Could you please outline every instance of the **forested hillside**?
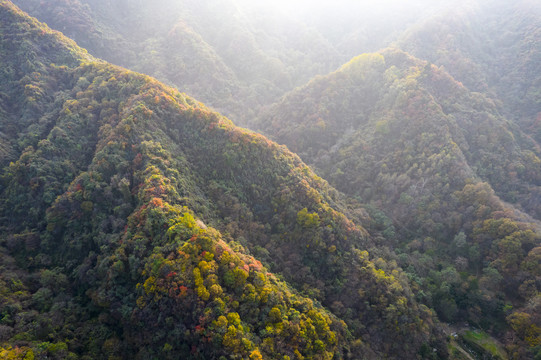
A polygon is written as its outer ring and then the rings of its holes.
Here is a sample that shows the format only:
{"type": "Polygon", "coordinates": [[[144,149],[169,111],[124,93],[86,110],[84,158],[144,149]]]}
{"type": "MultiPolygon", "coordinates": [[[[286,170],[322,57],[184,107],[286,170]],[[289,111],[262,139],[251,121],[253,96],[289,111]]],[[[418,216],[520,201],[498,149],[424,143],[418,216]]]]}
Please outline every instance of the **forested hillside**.
{"type": "Polygon", "coordinates": [[[116,64],[153,76],[194,96],[246,126],[252,126],[253,117],[288,91],[308,81],[311,77],[332,71],[351,58],[362,53],[377,51],[392,44],[417,57],[445,67],[454,78],[473,91],[486,92],[504,102],[506,115],[540,140],[538,114],[540,107],[538,95],[540,67],[539,23],[541,19],[541,5],[536,0],[506,1],[499,0],[446,2],[442,1],[393,2],[383,0],[380,6],[338,0],[335,5],[302,2],[278,2],[281,6],[245,0],[170,0],[158,2],[66,0],[15,0],[14,4],[75,40],[94,55],[116,64]]]}
{"type": "Polygon", "coordinates": [[[346,0],[334,2],[332,6],[304,1],[198,0],[133,1],[87,0],[15,0],[14,3],[30,14],[73,39],[92,54],[115,64],[150,75],[191,95],[227,116],[240,125],[249,126],[261,109],[277,101],[283,94],[305,83],[317,74],[325,74],[334,70],[353,56],[364,52],[375,51],[386,46],[411,25],[446,4],[441,0],[412,5],[398,3],[390,9],[384,5],[368,9],[365,3],[357,3],[346,0]]]}
{"type": "Polygon", "coordinates": [[[0,0],[0,358],[14,359],[472,359],[541,359],[541,5],[537,0],[420,1],[334,2],[227,0],[112,1],[108,0],[0,0]],[[265,135],[236,127],[230,119],[265,135]]]}
{"type": "Polygon", "coordinates": [[[360,208],[345,207],[341,195],[315,174],[294,154],[260,135],[235,127],[229,120],[187,96],[148,77],[94,59],[67,38],[24,14],[7,0],[0,1],[0,107],[2,135],[2,170],[0,180],[0,267],[0,353],[3,358],[209,359],[213,358],[250,359],[428,358],[447,357],[447,348],[433,312],[416,300],[405,273],[398,266],[391,251],[382,245],[374,221],[360,208]]]}
{"type": "Polygon", "coordinates": [[[512,120],[520,124],[524,130],[541,142],[541,96],[540,92],[541,84],[541,7],[540,1],[526,0],[510,2],[491,0],[472,4],[465,8],[459,8],[421,22],[403,34],[397,44],[401,48],[420,58],[430,61],[439,66],[443,65],[448,72],[472,91],[487,92],[503,102],[506,115],[512,120]]]}
{"type": "Polygon", "coordinates": [[[372,208],[372,216],[378,219],[387,243],[397,250],[399,261],[417,289],[417,299],[437,311],[439,318],[450,323],[466,321],[508,341],[508,350],[519,358],[532,356],[541,338],[539,324],[540,206],[541,165],[539,145],[504,116],[501,104],[484,95],[470,91],[442,69],[397,50],[386,50],[380,53],[366,54],[354,58],[335,73],[314,79],[307,85],[292,92],[260,119],[261,129],[297,153],[338,189],[372,208]],[[516,332],[511,342],[506,334],[510,327],[516,332]]]}
{"type": "Polygon", "coordinates": [[[241,122],[249,120],[262,106],[271,104],[287,91],[307,81],[316,74],[326,73],[337,67],[346,58],[340,58],[332,45],[316,31],[268,4],[234,0],[224,1],[167,0],[158,2],[130,1],[117,1],[57,0],[45,2],[34,0],[23,0],[13,2],[24,10],[75,40],[94,55],[127,68],[148,74],[177,87],[241,122]]]}

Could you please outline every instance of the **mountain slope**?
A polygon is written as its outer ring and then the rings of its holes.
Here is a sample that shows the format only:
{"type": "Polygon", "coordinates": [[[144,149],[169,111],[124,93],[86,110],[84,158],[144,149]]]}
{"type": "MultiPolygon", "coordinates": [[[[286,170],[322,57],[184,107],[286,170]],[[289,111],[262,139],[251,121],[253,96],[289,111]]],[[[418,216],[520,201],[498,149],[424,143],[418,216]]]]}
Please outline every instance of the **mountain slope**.
{"type": "MultiPolygon", "coordinates": [[[[515,315],[539,299],[537,256],[541,239],[539,203],[541,172],[540,150],[537,143],[504,117],[498,103],[479,93],[471,92],[441,69],[395,49],[375,54],[365,54],[355,58],[336,72],[316,79],[290,93],[259,120],[263,131],[296,152],[341,191],[373,207],[372,214],[378,220],[389,245],[397,248],[401,265],[420,289],[417,298],[437,311],[442,320],[450,322],[466,320],[503,338],[515,315]],[[505,304],[518,308],[517,313],[510,313],[505,304]],[[388,219],[376,209],[383,210],[388,219]]],[[[541,333],[529,314],[531,329],[528,341],[522,334],[520,345],[509,343],[509,350],[523,356],[535,347],[541,333]]]]}
{"type": "Polygon", "coordinates": [[[148,77],[98,61],[70,41],[19,11],[10,1],[0,1],[0,39],[2,79],[0,86],[4,154],[0,187],[0,232],[2,259],[0,281],[0,354],[17,358],[210,358],[293,359],[433,357],[432,347],[443,357],[447,351],[431,311],[416,301],[403,272],[385,251],[370,250],[376,242],[363,227],[347,219],[341,197],[292,153],[260,135],[235,127],[230,121],[196,101],[148,77]]]}
{"type": "Polygon", "coordinates": [[[32,15],[75,40],[94,55],[127,68],[151,75],[203,101],[243,126],[251,126],[253,118],[262,109],[278,100],[283,94],[304,83],[317,74],[325,74],[359,53],[377,50],[388,45],[413,24],[447,5],[444,1],[420,1],[414,4],[397,2],[390,6],[391,1],[355,3],[347,0],[317,3],[305,1],[280,1],[272,2],[241,0],[217,1],[171,0],[156,2],[93,0],[52,0],[45,2],[38,0],[17,0],[13,2],[32,15]]]}
{"type": "Polygon", "coordinates": [[[316,32],[293,18],[269,5],[238,1],[163,1],[158,4],[154,2],[63,0],[46,2],[23,0],[14,2],[24,10],[75,40],[94,55],[119,65],[154,76],[202,100],[209,105],[240,122],[246,123],[260,107],[270,104],[285,92],[303,83],[316,74],[327,72],[343,61],[329,43],[316,32]]]}
{"type": "Polygon", "coordinates": [[[539,130],[539,114],[541,110],[539,91],[541,84],[539,76],[541,72],[541,29],[539,25],[541,18],[541,5],[536,1],[529,0],[510,2],[493,0],[481,2],[475,2],[464,8],[452,10],[417,24],[402,35],[396,45],[402,49],[420,58],[430,61],[439,66],[443,65],[452,76],[473,91],[490,92],[501,100],[507,117],[521,125],[524,130],[540,141],[539,130]]]}

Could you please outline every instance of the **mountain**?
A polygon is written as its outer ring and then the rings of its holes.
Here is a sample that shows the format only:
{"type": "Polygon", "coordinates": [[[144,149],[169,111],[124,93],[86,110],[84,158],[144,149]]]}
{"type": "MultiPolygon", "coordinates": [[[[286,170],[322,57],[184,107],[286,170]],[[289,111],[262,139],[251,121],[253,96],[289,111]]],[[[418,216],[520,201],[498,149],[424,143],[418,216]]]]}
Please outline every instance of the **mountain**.
{"type": "Polygon", "coordinates": [[[318,73],[327,73],[346,59],[340,58],[330,43],[314,30],[268,4],[234,0],[230,1],[218,1],[170,0],[159,2],[63,0],[45,2],[34,0],[22,0],[14,2],[24,10],[75,40],[94,55],[119,65],[154,76],[194,96],[238,121],[245,122],[254,115],[259,107],[271,104],[287,91],[305,82],[318,73]]]}
{"type": "Polygon", "coordinates": [[[448,356],[443,330],[431,310],[417,301],[407,276],[398,265],[393,251],[382,245],[377,223],[363,208],[345,202],[344,197],[316,175],[296,155],[259,134],[236,127],[231,121],[191,98],[147,76],[97,60],[66,37],[25,14],[9,1],[0,0],[0,126],[2,130],[0,193],[0,353],[3,358],[209,359],[214,358],[249,359],[434,358],[448,356]]]}
{"type": "Polygon", "coordinates": [[[251,126],[253,118],[264,108],[272,104],[288,91],[307,82],[316,75],[332,71],[353,56],[364,52],[375,51],[387,46],[412,25],[446,5],[444,1],[420,1],[414,4],[398,2],[389,7],[389,1],[356,3],[348,0],[334,1],[332,6],[300,0],[271,2],[244,0],[168,0],[159,2],[94,0],[17,0],[13,2],[26,12],[73,39],[93,55],[132,70],[148,74],[193,96],[244,126],[251,126]]]}
{"type": "Polygon", "coordinates": [[[144,2],[140,1],[18,0],[14,3],[87,47],[92,55],[17,9],[10,1],[0,1],[0,161],[0,358],[249,358],[253,359],[432,358],[540,358],[541,345],[541,165],[539,121],[539,5],[536,1],[398,2],[392,7],[347,6],[278,1],[281,5],[244,0],[144,2]],[[300,156],[258,134],[236,127],[231,121],[188,96],[153,79],[101,61],[93,55],[153,76],[193,95],[245,125],[258,128],[300,156]],[[329,75],[312,77],[326,73],[355,55],[353,59],[329,75]]]}
{"type": "Polygon", "coordinates": [[[399,264],[407,271],[420,302],[436,310],[441,320],[452,323],[465,321],[487,330],[507,343],[509,352],[519,357],[533,356],[541,336],[539,324],[539,257],[541,238],[540,218],[541,152],[540,145],[505,116],[501,103],[483,94],[471,91],[441,68],[396,49],[389,49],[378,53],[359,55],[330,75],[317,78],[287,95],[259,119],[261,130],[296,153],[339,190],[367,206],[385,238],[383,242],[398,253],[399,264]],[[516,332],[510,341],[508,331],[516,332]]]}
{"type": "Polygon", "coordinates": [[[452,10],[420,22],[402,34],[395,45],[418,57],[444,67],[455,79],[461,82],[472,91],[489,92],[503,102],[506,116],[516,122],[539,142],[541,138],[539,128],[541,108],[539,89],[541,85],[541,30],[539,26],[541,19],[541,4],[537,1],[526,0],[511,2],[492,0],[469,4],[470,6],[452,10]]]}

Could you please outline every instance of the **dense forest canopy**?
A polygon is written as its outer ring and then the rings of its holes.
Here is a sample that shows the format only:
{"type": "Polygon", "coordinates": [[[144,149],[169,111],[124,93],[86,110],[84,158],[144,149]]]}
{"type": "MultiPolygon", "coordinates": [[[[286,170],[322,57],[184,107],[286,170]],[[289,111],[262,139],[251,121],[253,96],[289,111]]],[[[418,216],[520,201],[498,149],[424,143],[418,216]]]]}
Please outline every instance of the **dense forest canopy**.
{"type": "Polygon", "coordinates": [[[261,119],[262,128],[298,153],[332,184],[348,195],[382,210],[390,219],[384,231],[386,239],[399,255],[400,264],[419,287],[418,299],[434,308],[441,319],[450,322],[465,321],[503,334],[504,322],[514,318],[505,304],[521,309],[539,298],[536,290],[521,294],[521,290],[537,282],[535,273],[528,273],[529,256],[538,252],[540,239],[539,184],[541,171],[538,144],[503,117],[494,101],[479,94],[470,92],[441,69],[395,49],[375,54],[366,54],[355,58],[335,73],[317,79],[287,96],[261,119]],[[508,174],[517,167],[524,169],[522,174],[508,174]]]}
{"type": "Polygon", "coordinates": [[[0,358],[13,359],[498,359],[541,359],[541,4],[534,0],[424,1],[335,1],[165,0],[160,2],[93,0],[0,0],[0,358]]]}

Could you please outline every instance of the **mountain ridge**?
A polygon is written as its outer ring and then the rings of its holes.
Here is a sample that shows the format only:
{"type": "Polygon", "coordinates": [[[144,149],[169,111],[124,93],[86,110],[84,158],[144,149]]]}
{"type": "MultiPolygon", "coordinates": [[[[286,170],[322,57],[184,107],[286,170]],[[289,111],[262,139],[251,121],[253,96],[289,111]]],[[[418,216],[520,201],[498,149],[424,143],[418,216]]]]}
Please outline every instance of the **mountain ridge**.
{"type": "MultiPolygon", "coordinates": [[[[418,300],[437,310],[440,319],[449,322],[466,320],[481,327],[500,326],[505,317],[509,325],[516,315],[504,313],[502,303],[508,302],[521,309],[539,298],[533,284],[538,272],[527,264],[539,249],[540,237],[538,201],[540,165],[538,144],[522,132],[518,126],[501,115],[501,105],[482,94],[470,91],[442,69],[397,49],[387,49],[380,53],[359,55],[334,73],[315,79],[287,95],[257,121],[262,131],[288,146],[340,191],[371,207],[382,210],[389,219],[380,222],[386,236],[383,242],[396,249],[401,265],[420,288],[418,300]],[[531,289],[517,297],[518,289],[531,289]],[[471,306],[476,303],[484,304],[475,311],[471,306]],[[507,284],[498,290],[503,280],[507,284]]],[[[493,329],[494,333],[503,334],[503,330],[493,329]]]]}
{"type": "MultiPolygon", "coordinates": [[[[472,347],[486,356],[537,358],[540,339],[540,217],[541,155],[535,124],[535,15],[514,12],[522,5],[508,4],[510,19],[499,36],[488,37],[496,15],[479,2],[478,9],[442,18],[440,26],[430,19],[411,29],[392,48],[358,56],[328,75],[319,76],[264,108],[295,82],[282,66],[295,57],[304,36],[321,44],[286,18],[276,23],[299,30],[292,44],[271,29],[277,18],[248,17],[258,6],[240,15],[240,2],[190,3],[192,14],[170,11],[162,23],[152,23],[165,8],[145,4],[98,2],[91,8],[82,1],[57,1],[50,7],[20,0],[39,13],[82,38],[108,52],[117,43],[119,60],[140,54],[149,61],[135,64],[142,71],[149,63],[173,73],[177,64],[188,84],[194,68],[204,63],[209,75],[198,73],[200,90],[226,105],[242,104],[245,122],[261,111],[261,117],[249,123],[299,153],[299,157],[261,135],[241,128],[197,101],[147,77],[95,60],[72,42],[34,21],[5,1],[0,28],[0,81],[1,160],[0,195],[2,271],[0,278],[0,343],[2,356],[159,358],[461,358],[456,346],[470,346],[471,332],[459,331],[459,342],[445,342],[445,332],[463,322],[482,330],[498,352],[474,342],[472,347]],[[513,67],[516,45],[488,62],[486,55],[510,39],[521,38],[518,48],[530,46],[530,54],[513,67]],[[524,109],[513,87],[501,86],[515,81],[529,88],[524,109]],[[132,33],[122,35],[123,26],[136,16],[141,26],[132,33]],[[57,17],[53,9],[74,9],[73,17],[57,17]],[[231,16],[217,28],[211,23],[221,12],[231,16]],[[113,12],[92,13],[106,4],[114,5],[113,12]],[[139,38],[136,52],[124,43],[139,38]],[[501,83],[489,78],[505,69],[501,83]],[[427,50],[415,40],[429,38],[427,50]],[[172,43],[171,52],[156,51],[172,43]],[[101,27],[112,21],[118,28],[101,27]],[[397,48],[407,48],[419,58],[397,48]]],[[[326,61],[344,62],[329,52],[313,64],[306,53],[307,74],[326,61]]],[[[365,25],[343,24],[351,34],[365,25]]],[[[346,53],[356,47],[345,42],[340,45],[346,53]]],[[[327,53],[327,46],[311,50],[327,53]]]]}
{"type": "Polygon", "coordinates": [[[2,91],[8,91],[10,103],[3,106],[12,117],[2,119],[3,128],[15,122],[25,125],[13,131],[10,147],[15,159],[6,158],[0,181],[2,230],[3,271],[0,278],[2,325],[0,344],[3,356],[64,358],[91,357],[134,358],[284,358],[387,357],[413,356],[435,346],[443,355],[447,351],[431,310],[416,303],[405,276],[395,263],[365,250],[374,243],[368,232],[340,212],[349,212],[339,194],[307,167],[297,156],[259,134],[235,127],[228,119],[207,109],[204,105],[150,78],[92,58],[65,38],[28,17],[6,0],[1,1],[1,46],[21,49],[21,42],[34,52],[3,58],[2,91]],[[390,333],[405,344],[384,341],[390,333]],[[52,47],[45,47],[39,36],[51,38],[52,47]],[[65,57],[48,58],[48,48],[65,57]],[[266,266],[285,279],[280,281],[266,266]],[[264,258],[265,266],[251,254],[264,258]]]}

